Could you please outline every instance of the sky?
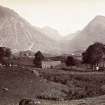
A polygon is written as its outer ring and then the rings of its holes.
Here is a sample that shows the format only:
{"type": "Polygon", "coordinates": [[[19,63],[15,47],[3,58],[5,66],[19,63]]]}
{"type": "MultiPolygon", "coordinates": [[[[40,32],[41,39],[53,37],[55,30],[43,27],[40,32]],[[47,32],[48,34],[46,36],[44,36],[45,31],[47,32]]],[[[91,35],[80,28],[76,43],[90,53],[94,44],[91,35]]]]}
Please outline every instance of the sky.
{"type": "Polygon", "coordinates": [[[83,29],[94,17],[98,15],[102,15],[105,16],[105,0],[0,0],[0,5],[8,7],[15,10],[18,13],[29,22],[33,25],[37,27],[40,27],[49,26],[55,29],[57,29],[60,33],[60,34],[64,36],[70,34],[70,33],[74,33],[78,31],[83,29]]]}

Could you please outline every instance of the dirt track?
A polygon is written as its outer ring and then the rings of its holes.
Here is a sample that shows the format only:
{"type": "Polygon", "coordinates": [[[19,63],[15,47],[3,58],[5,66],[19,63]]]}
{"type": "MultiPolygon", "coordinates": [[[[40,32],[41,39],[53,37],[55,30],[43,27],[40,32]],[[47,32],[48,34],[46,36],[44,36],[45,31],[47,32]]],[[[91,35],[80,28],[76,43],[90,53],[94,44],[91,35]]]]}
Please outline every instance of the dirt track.
{"type": "Polygon", "coordinates": [[[104,95],[102,96],[101,96],[93,98],[87,98],[78,100],[64,101],[56,101],[42,100],[41,102],[42,104],[40,105],[105,105],[105,95],[104,95]]]}

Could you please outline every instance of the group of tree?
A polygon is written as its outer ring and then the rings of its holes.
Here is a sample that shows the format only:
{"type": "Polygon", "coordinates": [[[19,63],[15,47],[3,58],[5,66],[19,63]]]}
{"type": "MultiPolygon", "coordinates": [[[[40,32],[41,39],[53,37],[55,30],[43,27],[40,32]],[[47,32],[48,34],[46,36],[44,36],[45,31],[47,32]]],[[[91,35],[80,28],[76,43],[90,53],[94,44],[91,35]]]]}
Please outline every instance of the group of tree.
{"type": "Polygon", "coordinates": [[[65,61],[66,66],[71,66],[71,67],[75,65],[75,60],[73,56],[68,56],[65,61]]]}
{"type": "Polygon", "coordinates": [[[44,59],[44,57],[41,51],[39,51],[35,53],[33,62],[35,67],[40,68],[42,68],[42,62],[44,59]]]}
{"type": "Polygon", "coordinates": [[[93,44],[88,47],[85,52],[82,53],[82,55],[83,63],[91,65],[93,68],[94,65],[98,65],[98,63],[102,60],[103,56],[104,54],[105,56],[105,45],[101,43],[97,42],[93,44]]]}
{"type": "MultiPolygon", "coordinates": [[[[104,54],[105,56],[105,45],[101,43],[97,42],[89,46],[86,50],[86,52],[85,50],[82,54],[82,63],[88,64],[92,66],[96,65],[102,60],[103,56],[104,54]]],[[[10,59],[12,52],[11,54],[11,49],[10,49],[6,47],[0,47],[0,63],[4,65],[8,65],[8,59],[10,59]]],[[[34,58],[33,62],[35,67],[42,68],[42,62],[44,59],[45,58],[41,51],[37,51],[34,56],[34,58]]],[[[76,64],[75,60],[73,56],[68,56],[65,61],[66,66],[74,66],[76,64]]]]}
{"type": "MultiPolygon", "coordinates": [[[[10,63],[11,59],[12,53],[10,48],[6,47],[0,47],[0,64],[8,66],[9,64],[10,66],[11,61],[10,63]]],[[[39,51],[35,53],[33,62],[35,67],[42,68],[42,62],[44,58],[44,57],[41,51],[39,51]]]]}
{"type": "MultiPolygon", "coordinates": [[[[9,62],[12,54],[11,49],[6,47],[0,47],[0,63],[3,65],[8,65],[11,63],[9,62]]],[[[42,62],[44,59],[45,58],[41,51],[37,51],[34,56],[34,58],[33,62],[34,66],[38,68],[42,68],[42,62]]],[[[75,60],[73,56],[68,56],[65,61],[66,66],[74,66],[75,64],[75,60]]]]}
{"type": "MultiPolygon", "coordinates": [[[[0,47],[0,64],[8,66],[9,64],[10,66],[11,61],[10,63],[11,59],[12,53],[10,48],[6,47],[0,47]]],[[[44,58],[44,57],[41,51],[39,51],[35,53],[33,62],[35,67],[42,68],[42,61],[44,58]]]]}
{"type": "MultiPolygon", "coordinates": [[[[87,64],[91,66],[93,68],[100,63],[100,62],[103,58],[104,55],[105,57],[105,45],[102,43],[97,42],[93,44],[88,47],[82,54],[82,63],[87,64]]],[[[72,66],[76,65],[76,61],[73,56],[68,56],[65,61],[66,66],[72,66]]]]}
{"type": "Polygon", "coordinates": [[[3,65],[9,65],[9,60],[10,62],[9,58],[10,60],[11,54],[12,54],[10,49],[6,47],[0,47],[0,63],[3,65]]]}
{"type": "MultiPolygon", "coordinates": [[[[35,53],[33,63],[34,61],[34,66],[38,68],[42,68],[42,62],[44,59],[45,58],[41,51],[39,51],[35,53]]],[[[66,66],[71,66],[71,67],[75,65],[75,60],[73,56],[68,56],[65,60],[65,61],[66,66]]]]}

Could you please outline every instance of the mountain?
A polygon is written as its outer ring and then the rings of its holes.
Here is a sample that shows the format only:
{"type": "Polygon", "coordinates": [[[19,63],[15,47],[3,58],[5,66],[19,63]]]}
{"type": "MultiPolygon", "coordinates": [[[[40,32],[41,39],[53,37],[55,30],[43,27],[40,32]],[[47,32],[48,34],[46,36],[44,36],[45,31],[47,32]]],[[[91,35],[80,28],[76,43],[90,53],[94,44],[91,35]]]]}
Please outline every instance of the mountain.
{"type": "Polygon", "coordinates": [[[81,51],[81,52],[87,48],[87,47],[95,42],[100,42],[105,43],[105,17],[103,16],[96,16],[92,21],[91,20],[89,24],[88,22],[88,24],[83,30],[79,32],[77,36],[75,36],[72,40],[68,42],[67,46],[70,46],[68,48],[70,52],[81,51]]]}
{"type": "Polygon", "coordinates": [[[63,49],[63,53],[66,54],[70,54],[71,53],[73,49],[72,50],[73,46],[71,49],[71,44],[72,40],[78,36],[80,32],[81,31],[77,31],[77,32],[70,34],[69,34],[66,36],[61,39],[63,40],[60,40],[61,49],[63,49]]]}
{"type": "Polygon", "coordinates": [[[43,52],[50,53],[55,53],[53,54],[60,53],[60,49],[58,45],[53,41],[55,40],[53,40],[48,37],[43,33],[36,28],[31,25],[25,20],[15,12],[12,10],[8,8],[0,6],[0,46],[5,46],[10,48],[14,51],[29,50],[35,51],[40,50],[43,52]]]}
{"type": "Polygon", "coordinates": [[[41,31],[48,37],[52,39],[57,41],[61,40],[62,37],[61,36],[59,32],[55,29],[48,26],[46,26],[42,28],[41,31]]]}
{"type": "Polygon", "coordinates": [[[67,35],[64,37],[63,37],[62,41],[70,41],[71,40],[78,35],[80,31],[78,31],[74,33],[71,33],[67,35]]]}

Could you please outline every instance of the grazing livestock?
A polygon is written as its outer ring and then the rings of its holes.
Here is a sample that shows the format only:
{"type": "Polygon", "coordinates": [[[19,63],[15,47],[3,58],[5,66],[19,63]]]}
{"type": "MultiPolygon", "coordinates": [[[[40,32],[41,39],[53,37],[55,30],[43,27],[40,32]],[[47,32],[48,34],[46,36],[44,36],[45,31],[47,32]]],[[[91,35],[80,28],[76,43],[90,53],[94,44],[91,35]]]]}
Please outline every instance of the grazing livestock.
{"type": "Polygon", "coordinates": [[[5,93],[6,92],[10,89],[3,87],[5,88],[1,88],[1,91],[2,89],[5,93]]]}
{"type": "Polygon", "coordinates": [[[39,72],[35,70],[32,70],[32,73],[36,75],[38,78],[40,76],[39,72]]]}

